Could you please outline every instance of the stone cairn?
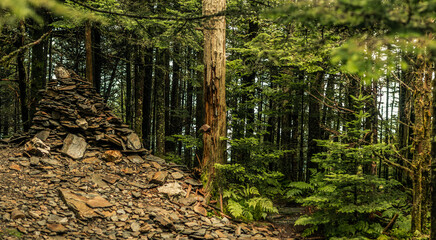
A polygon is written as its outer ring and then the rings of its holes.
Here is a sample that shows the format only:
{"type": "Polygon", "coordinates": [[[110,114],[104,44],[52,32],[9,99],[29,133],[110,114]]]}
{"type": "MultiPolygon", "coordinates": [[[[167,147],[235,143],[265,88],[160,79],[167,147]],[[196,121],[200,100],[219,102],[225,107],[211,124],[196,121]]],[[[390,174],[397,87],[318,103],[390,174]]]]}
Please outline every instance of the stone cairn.
{"type": "Polygon", "coordinates": [[[88,81],[81,78],[72,71],[68,71],[62,67],[58,67],[55,71],[57,79],[50,81],[33,119],[34,124],[31,128],[31,133],[36,134],[36,137],[46,143],[50,148],[55,149],[62,146],[61,152],[69,156],[74,159],[78,159],[82,158],[88,145],[95,147],[98,146],[105,148],[119,148],[124,152],[139,153],[143,153],[147,151],[142,148],[142,144],[138,136],[114,114],[108,106],[104,103],[103,99],[95,90],[88,81]]]}
{"type": "Polygon", "coordinates": [[[243,223],[236,223],[218,209],[206,204],[202,191],[202,184],[193,178],[191,173],[185,167],[171,163],[152,155],[144,149],[138,136],[115,116],[88,82],[73,72],[61,67],[55,70],[57,78],[49,83],[37,110],[31,129],[31,140],[25,143],[24,150],[18,152],[8,151],[9,157],[0,158],[0,239],[3,235],[2,229],[15,229],[24,235],[24,239],[278,239],[281,233],[269,225],[255,226],[243,223]]]}

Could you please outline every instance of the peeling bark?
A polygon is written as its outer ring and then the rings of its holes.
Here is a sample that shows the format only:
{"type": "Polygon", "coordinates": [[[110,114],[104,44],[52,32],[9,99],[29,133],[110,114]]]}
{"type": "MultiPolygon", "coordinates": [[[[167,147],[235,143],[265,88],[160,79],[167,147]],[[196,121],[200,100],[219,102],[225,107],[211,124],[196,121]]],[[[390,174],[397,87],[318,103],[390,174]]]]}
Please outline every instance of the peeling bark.
{"type": "MultiPolygon", "coordinates": [[[[203,86],[205,113],[205,123],[211,127],[211,131],[203,134],[204,151],[203,154],[203,172],[207,177],[206,192],[210,192],[215,175],[214,166],[215,163],[225,163],[226,159],[225,155],[226,151],[226,141],[222,138],[226,137],[226,114],[225,91],[225,33],[226,25],[224,16],[220,16],[207,19],[204,24],[204,79],[203,86]]],[[[225,0],[203,0],[203,15],[211,15],[225,10],[226,4],[225,0]]]]}

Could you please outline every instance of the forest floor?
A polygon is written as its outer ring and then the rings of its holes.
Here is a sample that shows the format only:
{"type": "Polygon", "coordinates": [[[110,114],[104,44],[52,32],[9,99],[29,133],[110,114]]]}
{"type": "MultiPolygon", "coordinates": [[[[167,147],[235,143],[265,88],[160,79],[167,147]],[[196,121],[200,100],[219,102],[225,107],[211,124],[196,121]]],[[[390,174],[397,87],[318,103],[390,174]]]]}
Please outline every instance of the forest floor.
{"type": "Polygon", "coordinates": [[[200,193],[201,184],[191,177],[190,173],[184,167],[174,165],[152,155],[138,156],[124,156],[119,162],[107,162],[101,159],[102,149],[88,150],[83,160],[73,160],[57,152],[52,152],[49,157],[36,157],[27,155],[22,148],[12,148],[0,144],[0,239],[54,239],[58,240],[69,239],[302,239],[292,226],[301,209],[297,207],[280,208],[281,213],[270,218],[271,222],[259,222],[250,224],[234,222],[226,218],[219,218],[212,214],[215,210],[206,205],[200,193]]]}

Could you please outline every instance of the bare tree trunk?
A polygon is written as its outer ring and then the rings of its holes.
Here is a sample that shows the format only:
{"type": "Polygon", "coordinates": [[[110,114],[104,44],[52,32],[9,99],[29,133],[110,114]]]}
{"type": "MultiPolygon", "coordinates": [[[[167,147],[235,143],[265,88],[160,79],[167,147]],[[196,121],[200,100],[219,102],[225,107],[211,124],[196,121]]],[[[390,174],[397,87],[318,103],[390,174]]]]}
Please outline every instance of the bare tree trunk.
{"type": "Polygon", "coordinates": [[[126,65],[126,105],[125,103],[126,109],[126,122],[131,128],[133,119],[132,116],[132,105],[133,100],[132,95],[132,88],[131,59],[131,54],[129,46],[128,46],[126,50],[126,60],[127,58],[126,65]]]}
{"type": "MultiPolygon", "coordinates": [[[[186,81],[187,87],[187,97],[186,106],[188,113],[184,121],[185,127],[185,132],[186,136],[190,136],[191,134],[191,129],[193,114],[193,86],[191,82],[192,81],[186,81]]],[[[189,75],[191,79],[194,78],[195,74],[193,70],[191,70],[192,66],[192,62],[191,57],[193,57],[191,54],[191,48],[187,48],[186,59],[186,66],[188,77],[189,75]]],[[[188,167],[192,167],[192,151],[191,147],[190,149],[185,148],[185,153],[184,151],[185,159],[185,163],[188,167]]]]}
{"type": "Polygon", "coordinates": [[[86,79],[94,85],[94,83],[93,76],[94,78],[93,69],[93,57],[92,44],[93,46],[92,39],[92,29],[91,24],[88,20],[85,24],[85,41],[86,61],[86,79]]]}
{"type": "Polygon", "coordinates": [[[167,57],[166,50],[160,50],[159,48],[157,57],[156,70],[155,86],[156,92],[155,111],[156,117],[155,122],[156,120],[156,156],[164,156],[165,152],[165,123],[166,119],[165,108],[165,81],[166,75],[165,71],[166,71],[165,67],[168,61],[167,57]]]}
{"type": "Polygon", "coordinates": [[[143,107],[143,103],[144,75],[144,49],[142,46],[138,46],[136,51],[135,54],[135,84],[134,88],[135,92],[135,108],[134,127],[135,131],[141,139],[142,135],[142,127],[143,107]]]}
{"type": "MultiPolygon", "coordinates": [[[[32,119],[36,111],[37,104],[42,97],[42,93],[39,91],[44,89],[46,85],[47,71],[46,72],[47,60],[47,55],[45,50],[48,45],[48,40],[44,40],[37,44],[32,47],[31,68],[31,77],[30,100],[30,107],[29,111],[30,115],[30,119],[32,119]]],[[[42,26],[35,24],[32,34],[32,39],[39,39],[48,29],[46,25],[42,26]]],[[[45,19],[46,13],[40,13],[45,19]]]]}
{"type": "Polygon", "coordinates": [[[150,149],[151,147],[151,118],[152,120],[151,114],[152,100],[153,78],[153,47],[148,47],[150,48],[146,48],[145,55],[145,74],[144,95],[143,100],[144,98],[143,109],[143,126],[142,130],[144,142],[145,144],[145,148],[150,149]]]}
{"type": "MultiPolygon", "coordinates": [[[[29,115],[29,111],[27,103],[27,88],[26,73],[24,63],[24,52],[19,52],[17,58],[18,83],[19,87],[20,98],[21,118],[23,126],[23,130],[26,132],[30,129],[29,115]]],[[[20,33],[19,38],[16,44],[17,49],[25,45],[25,26],[24,21],[20,21],[19,30],[20,33]]]]}
{"type": "MultiPolygon", "coordinates": [[[[226,114],[225,91],[225,64],[226,60],[225,51],[225,35],[226,25],[224,16],[220,16],[207,19],[204,24],[204,81],[203,86],[205,110],[205,123],[210,127],[209,131],[204,132],[203,137],[204,150],[203,155],[203,163],[204,165],[203,172],[207,177],[207,183],[205,188],[206,192],[210,193],[215,176],[214,163],[226,163],[226,141],[222,138],[226,138],[226,114]]],[[[226,0],[203,0],[203,15],[209,15],[218,13],[224,11],[226,7],[226,0]]]]}
{"type": "MultiPolygon", "coordinates": [[[[204,118],[204,114],[203,91],[202,87],[196,87],[195,92],[196,90],[196,114],[195,112],[196,126],[195,126],[197,137],[200,132],[200,128],[204,123],[205,122],[204,118]]],[[[199,167],[200,164],[198,160],[203,158],[203,147],[199,145],[196,149],[196,155],[193,164],[194,167],[199,167]]],[[[195,73],[195,77],[198,81],[198,83],[202,83],[204,78],[203,75],[204,75],[202,71],[196,71],[195,73]]],[[[201,64],[203,60],[203,56],[202,52],[196,52],[197,60],[197,64],[201,64]]]]}
{"type": "Polygon", "coordinates": [[[101,47],[101,33],[98,27],[94,25],[91,29],[92,41],[92,55],[93,59],[92,62],[93,66],[92,70],[93,76],[93,85],[97,92],[100,92],[101,88],[101,77],[102,65],[103,59],[101,55],[102,54],[101,47]]]}
{"type": "MultiPolygon", "coordinates": [[[[311,94],[309,102],[309,121],[308,144],[308,155],[307,157],[308,161],[307,166],[310,170],[310,168],[317,169],[318,167],[317,163],[311,161],[313,155],[317,154],[321,150],[317,145],[316,139],[322,139],[322,134],[320,124],[321,119],[320,116],[320,105],[319,100],[321,93],[321,86],[324,79],[324,72],[318,72],[315,78],[311,84],[310,91],[311,94]]],[[[311,176],[307,175],[307,180],[311,176]]]]}

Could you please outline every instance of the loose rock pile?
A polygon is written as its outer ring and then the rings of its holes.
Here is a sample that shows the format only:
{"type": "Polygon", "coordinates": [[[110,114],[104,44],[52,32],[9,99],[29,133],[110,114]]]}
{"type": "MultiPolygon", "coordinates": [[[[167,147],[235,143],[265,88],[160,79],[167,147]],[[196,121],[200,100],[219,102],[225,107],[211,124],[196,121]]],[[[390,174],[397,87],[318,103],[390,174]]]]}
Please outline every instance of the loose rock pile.
{"type": "Polygon", "coordinates": [[[270,239],[278,236],[279,232],[266,226],[256,227],[241,223],[235,224],[225,217],[216,217],[219,213],[207,206],[201,193],[201,183],[194,179],[184,167],[165,162],[164,160],[147,153],[134,133],[117,118],[109,110],[87,82],[70,72],[59,73],[57,82],[51,82],[34,120],[35,124],[32,128],[37,137],[15,152],[10,149],[0,149],[0,239],[13,239],[20,237],[28,239],[270,239]]]}
{"type": "Polygon", "coordinates": [[[31,133],[46,143],[51,148],[57,149],[62,146],[62,152],[74,159],[78,159],[82,158],[88,144],[92,146],[98,146],[106,148],[117,148],[127,152],[145,152],[138,136],[114,114],[111,110],[104,102],[102,97],[92,87],[89,82],[81,78],[72,71],[68,71],[61,67],[55,70],[57,78],[49,83],[33,119],[34,124],[31,128],[31,133]]]}

